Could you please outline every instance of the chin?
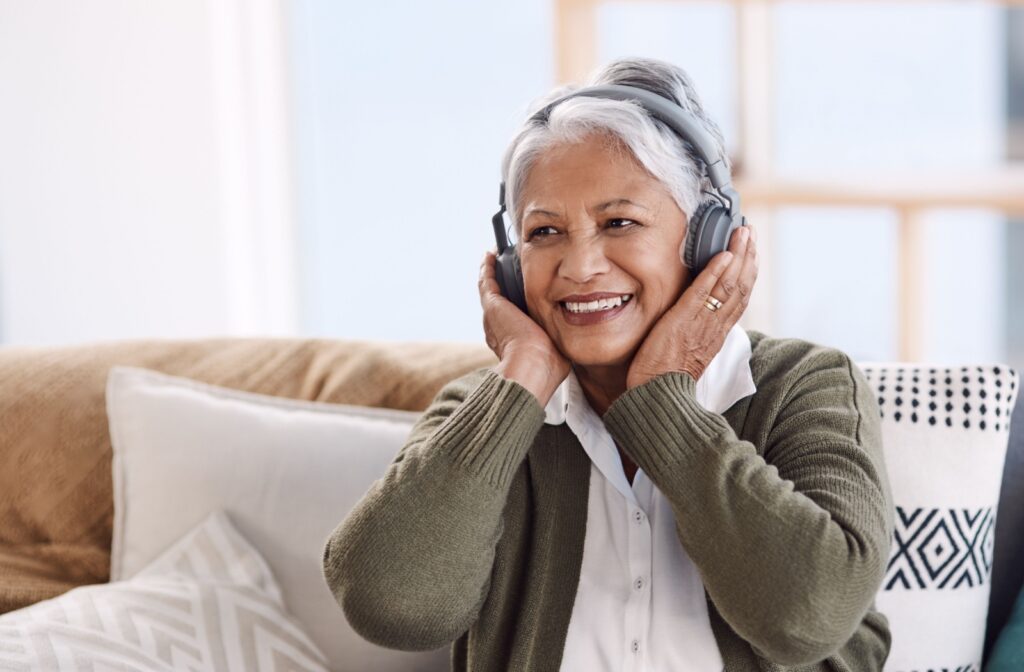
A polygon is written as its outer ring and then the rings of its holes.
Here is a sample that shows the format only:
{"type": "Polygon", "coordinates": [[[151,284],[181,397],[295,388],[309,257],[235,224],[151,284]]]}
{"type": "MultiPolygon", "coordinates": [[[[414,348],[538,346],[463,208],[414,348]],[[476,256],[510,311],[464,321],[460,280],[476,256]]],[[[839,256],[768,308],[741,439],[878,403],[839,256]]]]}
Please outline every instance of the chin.
{"type": "Polygon", "coordinates": [[[566,356],[574,365],[587,366],[628,366],[637,350],[637,345],[609,343],[605,341],[592,344],[576,342],[563,350],[566,356]]]}

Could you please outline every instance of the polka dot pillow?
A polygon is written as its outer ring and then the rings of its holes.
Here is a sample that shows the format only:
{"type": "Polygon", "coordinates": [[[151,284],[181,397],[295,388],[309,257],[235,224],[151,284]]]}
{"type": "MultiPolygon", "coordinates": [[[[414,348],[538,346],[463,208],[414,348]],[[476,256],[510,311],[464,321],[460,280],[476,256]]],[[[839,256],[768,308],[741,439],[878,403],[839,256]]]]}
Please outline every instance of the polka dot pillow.
{"type": "Polygon", "coordinates": [[[883,442],[896,510],[894,535],[887,572],[875,604],[889,619],[893,642],[885,672],[918,672],[933,671],[980,672],[990,588],[995,524],[1002,473],[1008,443],[1010,418],[1017,387],[1017,373],[1003,366],[948,367],[862,364],[867,379],[876,389],[882,420],[883,442]]]}

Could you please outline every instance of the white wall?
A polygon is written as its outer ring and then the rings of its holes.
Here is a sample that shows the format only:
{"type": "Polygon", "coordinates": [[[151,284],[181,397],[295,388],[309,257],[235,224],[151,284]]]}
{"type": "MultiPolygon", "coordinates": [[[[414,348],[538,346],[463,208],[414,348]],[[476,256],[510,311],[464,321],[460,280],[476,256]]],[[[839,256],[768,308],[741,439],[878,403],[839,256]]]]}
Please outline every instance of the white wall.
{"type": "Polygon", "coordinates": [[[292,262],[286,124],[279,22],[274,2],[178,0],[114,1],[0,0],[0,342],[50,344],[127,337],[175,337],[251,333],[289,333],[297,322],[292,262]]]}
{"type": "Polygon", "coordinates": [[[304,0],[293,3],[293,46],[301,233],[304,333],[342,338],[484,340],[476,281],[483,252],[495,244],[489,218],[497,208],[500,156],[530,101],[554,86],[551,0],[437,0],[429,3],[391,0],[356,3],[304,0]]]}

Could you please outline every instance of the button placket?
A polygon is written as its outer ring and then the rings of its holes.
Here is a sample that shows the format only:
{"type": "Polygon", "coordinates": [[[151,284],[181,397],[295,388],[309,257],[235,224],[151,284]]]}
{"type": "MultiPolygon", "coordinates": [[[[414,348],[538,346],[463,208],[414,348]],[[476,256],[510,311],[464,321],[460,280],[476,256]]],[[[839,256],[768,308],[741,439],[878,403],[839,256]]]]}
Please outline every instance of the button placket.
{"type": "Polygon", "coordinates": [[[627,579],[630,583],[630,594],[627,603],[625,641],[627,659],[625,669],[640,670],[643,656],[639,655],[641,639],[649,629],[647,621],[650,615],[650,590],[645,590],[647,582],[646,577],[650,575],[653,561],[652,554],[653,545],[652,532],[647,515],[637,505],[631,505],[632,510],[627,514],[632,523],[628,527],[628,570],[631,574],[627,579]]]}

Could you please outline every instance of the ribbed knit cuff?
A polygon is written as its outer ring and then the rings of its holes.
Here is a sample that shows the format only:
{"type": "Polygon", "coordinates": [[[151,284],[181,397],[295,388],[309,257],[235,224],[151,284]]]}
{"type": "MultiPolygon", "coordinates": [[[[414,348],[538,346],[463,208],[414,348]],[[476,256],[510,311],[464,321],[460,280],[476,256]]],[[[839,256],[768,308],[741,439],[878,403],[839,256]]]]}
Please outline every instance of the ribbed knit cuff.
{"type": "Polygon", "coordinates": [[[628,390],[615,400],[603,417],[604,424],[612,436],[645,471],[652,473],[694,455],[704,446],[733,430],[722,416],[707,411],[696,400],[696,382],[688,373],[670,372],[657,376],[643,384],[628,390]]]}
{"type": "Polygon", "coordinates": [[[480,384],[440,426],[432,440],[461,467],[484,478],[497,487],[507,489],[516,470],[525,457],[544,421],[545,411],[535,396],[519,383],[505,378],[493,370],[489,370],[480,384]]]}

